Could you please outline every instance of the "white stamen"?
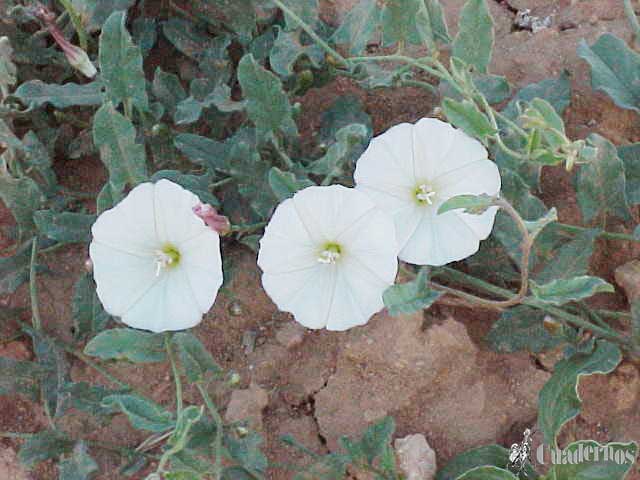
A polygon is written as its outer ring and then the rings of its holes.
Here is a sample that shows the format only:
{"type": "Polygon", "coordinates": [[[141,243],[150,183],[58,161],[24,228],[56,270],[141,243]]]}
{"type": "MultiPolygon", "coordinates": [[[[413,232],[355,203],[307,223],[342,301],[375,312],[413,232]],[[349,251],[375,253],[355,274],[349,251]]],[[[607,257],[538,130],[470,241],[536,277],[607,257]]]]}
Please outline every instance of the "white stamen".
{"type": "Polygon", "coordinates": [[[425,184],[420,184],[416,190],[416,197],[419,201],[424,202],[432,206],[433,202],[432,196],[433,198],[437,193],[431,189],[431,187],[425,184]]]}
{"type": "Polygon", "coordinates": [[[330,249],[326,249],[321,252],[317,259],[318,262],[324,264],[335,264],[338,259],[339,259],[341,255],[340,253],[330,249]]]}
{"type": "Polygon", "coordinates": [[[155,250],[156,277],[159,276],[162,270],[170,265],[173,261],[172,257],[166,253],[161,250],[155,250]]]}

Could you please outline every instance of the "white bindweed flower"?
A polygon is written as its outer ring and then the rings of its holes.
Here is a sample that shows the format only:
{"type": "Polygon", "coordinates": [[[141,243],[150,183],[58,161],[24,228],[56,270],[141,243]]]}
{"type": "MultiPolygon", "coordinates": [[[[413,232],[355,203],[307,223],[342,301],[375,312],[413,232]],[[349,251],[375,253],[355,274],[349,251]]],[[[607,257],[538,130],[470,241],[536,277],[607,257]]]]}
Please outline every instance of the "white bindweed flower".
{"type": "Polygon", "coordinates": [[[382,293],[394,282],[397,271],[397,245],[393,220],[362,193],[342,186],[335,185],[323,187],[314,186],[303,189],[279,205],[266,228],[260,244],[258,264],[263,271],[262,280],[265,290],[281,310],[292,313],[298,322],[309,328],[341,331],[366,323],[371,316],[383,308],[382,293]]]}
{"type": "Polygon", "coordinates": [[[399,259],[407,262],[422,265],[441,265],[466,258],[478,250],[480,240],[486,240],[492,229],[498,207],[492,207],[480,215],[473,215],[454,210],[438,215],[438,208],[445,201],[455,196],[466,194],[478,195],[482,194],[497,195],[501,185],[499,172],[495,163],[488,159],[487,152],[481,143],[447,123],[431,118],[423,118],[415,124],[402,123],[374,138],[367,149],[358,161],[354,175],[357,189],[367,194],[382,209],[394,217],[400,249],[399,259]]]}
{"type": "Polygon", "coordinates": [[[93,225],[90,252],[98,296],[107,312],[122,319],[124,323],[130,326],[155,332],[181,330],[195,326],[212,306],[223,280],[219,235],[192,211],[200,202],[197,196],[174,183],[164,179],[154,183],[144,183],[137,186],[115,207],[102,213],[93,225]]]}

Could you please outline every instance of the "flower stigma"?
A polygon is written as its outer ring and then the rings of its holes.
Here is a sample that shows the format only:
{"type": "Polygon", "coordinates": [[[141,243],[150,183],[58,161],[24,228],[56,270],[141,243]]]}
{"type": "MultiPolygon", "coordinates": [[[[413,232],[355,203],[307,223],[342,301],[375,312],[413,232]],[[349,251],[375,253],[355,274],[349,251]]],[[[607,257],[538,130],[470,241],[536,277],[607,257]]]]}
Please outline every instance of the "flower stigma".
{"type": "Polygon", "coordinates": [[[179,263],[180,259],[180,253],[178,249],[171,244],[167,244],[161,248],[155,251],[156,276],[159,276],[162,271],[167,268],[173,268],[179,263]]]}
{"type": "Polygon", "coordinates": [[[317,262],[324,264],[334,264],[338,261],[341,256],[342,250],[339,244],[333,243],[327,243],[322,250],[317,258],[317,262]]]}
{"type": "Polygon", "coordinates": [[[432,205],[434,202],[434,198],[436,196],[436,192],[432,188],[432,187],[426,184],[419,184],[414,191],[415,198],[418,202],[423,205],[432,205]]]}

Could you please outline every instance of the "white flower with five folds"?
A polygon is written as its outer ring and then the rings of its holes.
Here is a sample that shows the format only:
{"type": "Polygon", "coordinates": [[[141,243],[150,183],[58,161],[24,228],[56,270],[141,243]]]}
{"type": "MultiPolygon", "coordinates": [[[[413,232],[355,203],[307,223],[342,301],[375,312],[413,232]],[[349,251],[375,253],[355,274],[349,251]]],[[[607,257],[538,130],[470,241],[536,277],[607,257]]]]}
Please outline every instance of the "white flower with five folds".
{"type": "Polygon", "coordinates": [[[213,304],[223,278],[219,235],[192,210],[201,204],[197,196],[169,180],[161,180],[156,183],[144,183],[137,186],[116,206],[102,213],[93,225],[90,252],[98,296],[107,312],[118,317],[129,326],[156,332],[180,330],[196,326],[213,304]]]}
{"type": "Polygon", "coordinates": [[[357,163],[355,173],[356,189],[365,193],[381,208],[394,218],[400,250],[399,258],[406,262],[421,265],[441,265],[463,259],[477,252],[480,241],[488,237],[493,227],[497,207],[492,207],[480,215],[467,214],[457,209],[438,215],[438,209],[447,199],[464,194],[478,195],[482,194],[497,195],[500,190],[501,182],[498,169],[495,163],[488,159],[487,151],[481,143],[447,123],[431,118],[424,118],[414,124],[399,124],[373,139],[357,163]]]}
{"type": "Polygon", "coordinates": [[[281,310],[292,313],[298,322],[311,329],[346,330],[357,325],[365,325],[371,316],[383,308],[382,293],[394,282],[397,271],[397,246],[393,221],[364,194],[354,189],[336,185],[307,187],[279,205],[266,228],[260,244],[258,264],[263,271],[262,282],[265,290],[281,310]]]}

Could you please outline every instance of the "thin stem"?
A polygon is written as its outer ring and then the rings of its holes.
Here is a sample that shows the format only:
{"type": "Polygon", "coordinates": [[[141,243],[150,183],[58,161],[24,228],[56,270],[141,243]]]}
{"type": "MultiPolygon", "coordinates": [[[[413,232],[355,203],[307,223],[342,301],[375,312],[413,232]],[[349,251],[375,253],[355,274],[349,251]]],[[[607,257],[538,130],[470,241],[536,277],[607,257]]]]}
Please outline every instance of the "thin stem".
{"type": "MultiPolygon", "coordinates": [[[[601,231],[596,235],[599,237],[614,240],[631,241],[636,242],[640,242],[640,239],[636,238],[631,234],[619,233],[613,232],[601,231]]],[[[561,223],[557,223],[555,224],[564,230],[575,233],[580,233],[585,231],[590,230],[589,228],[561,223]]]]}
{"type": "Polygon", "coordinates": [[[125,115],[129,120],[132,120],[133,112],[133,105],[132,100],[130,97],[126,97],[123,103],[125,115]]]}
{"type": "Polygon", "coordinates": [[[209,394],[203,384],[197,381],[196,385],[201,395],[210,414],[216,425],[216,433],[214,442],[215,460],[215,480],[220,480],[222,471],[222,443],[223,421],[218,411],[209,394]]]}
{"type": "Polygon", "coordinates": [[[210,190],[215,190],[233,181],[233,177],[228,177],[213,183],[209,185],[210,190]]]}
{"type": "Polygon", "coordinates": [[[81,48],[86,51],[88,47],[87,38],[86,33],[82,24],[82,20],[80,16],[74,7],[72,3],[68,0],[58,0],[62,5],[68,14],[77,34],[79,42],[81,48]]]}
{"type": "Polygon", "coordinates": [[[38,252],[37,237],[33,237],[29,274],[29,284],[30,298],[32,313],[33,330],[42,331],[42,324],[39,309],[36,276],[36,265],[38,252]]]}
{"type": "Polygon", "coordinates": [[[639,22],[632,4],[632,0],[624,0],[624,10],[630,24],[634,33],[634,39],[637,43],[640,39],[640,22],[639,22]]]}
{"type": "Polygon", "coordinates": [[[95,362],[84,354],[65,344],[60,345],[69,353],[73,355],[85,363],[99,373],[104,377],[113,383],[124,389],[133,391],[133,388],[123,381],[119,379],[113,375],[107,370],[96,362],[95,362]]]}
{"type": "Polygon", "coordinates": [[[401,55],[389,55],[385,56],[373,56],[351,57],[347,61],[354,63],[364,63],[372,61],[375,62],[400,62],[405,63],[420,69],[438,78],[448,80],[452,78],[444,68],[444,70],[437,68],[441,64],[438,62],[434,63],[435,68],[428,66],[413,58],[401,55]]]}
{"type": "Polygon", "coordinates": [[[294,168],[294,163],[289,156],[285,151],[281,144],[280,139],[274,139],[272,143],[276,151],[279,155],[283,161],[287,169],[290,170],[294,168]]]}
{"type": "Polygon", "coordinates": [[[280,0],[272,0],[278,8],[284,12],[292,19],[326,52],[330,55],[344,68],[348,69],[349,65],[343,56],[327,44],[323,39],[318,36],[312,28],[308,25],[294,12],[290,9],[280,0]]]}
{"type": "Polygon", "coordinates": [[[176,405],[178,417],[183,409],[183,399],[181,378],[176,363],[171,345],[171,338],[172,338],[170,333],[165,333],[165,345],[167,353],[168,358],[170,362],[175,383],[176,397],[176,405]]]}
{"type": "Polygon", "coordinates": [[[427,82],[422,81],[413,79],[405,79],[400,81],[400,86],[410,87],[414,87],[421,88],[428,91],[435,96],[439,96],[438,90],[431,84],[427,82]]]}
{"type": "Polygon", "coordinates": [[[231,228],[231,232],[236,233],[247,233],[263,228],[268,223],[263,221],[264,222],[259,222],[251,224],[239,225],[233,225],[231,228]]]}

